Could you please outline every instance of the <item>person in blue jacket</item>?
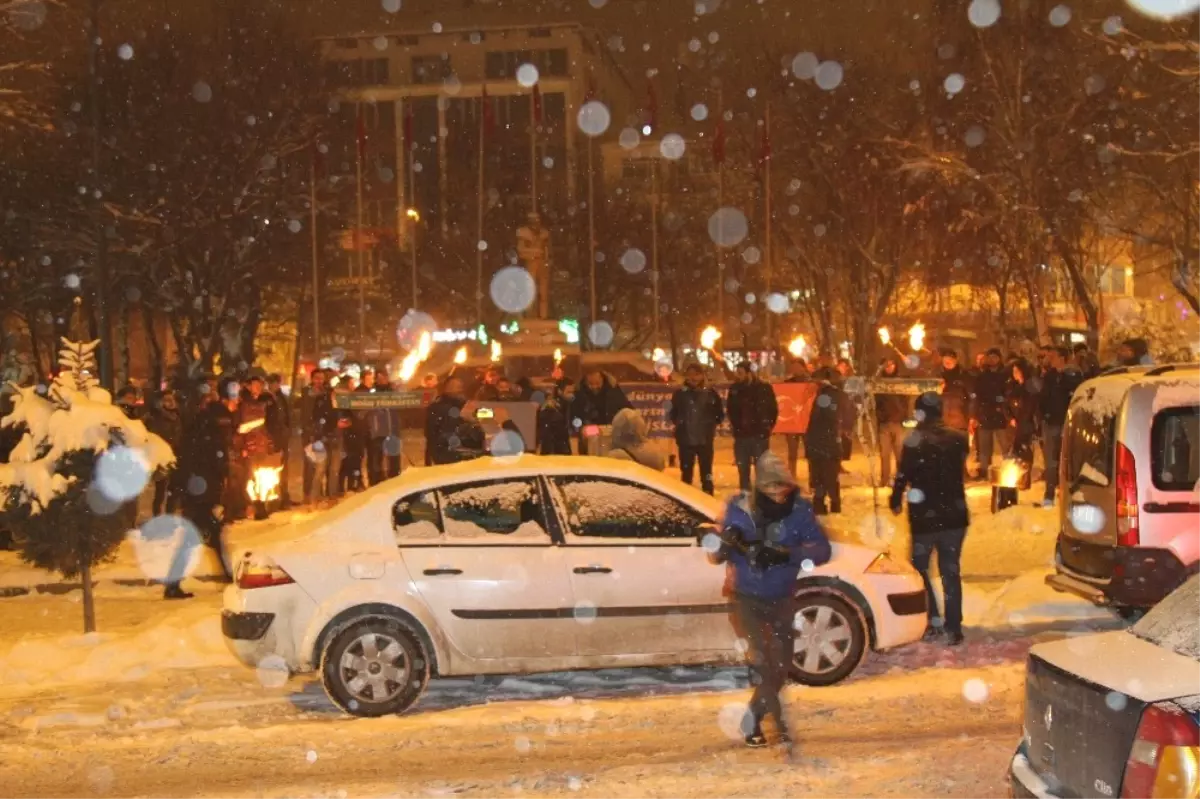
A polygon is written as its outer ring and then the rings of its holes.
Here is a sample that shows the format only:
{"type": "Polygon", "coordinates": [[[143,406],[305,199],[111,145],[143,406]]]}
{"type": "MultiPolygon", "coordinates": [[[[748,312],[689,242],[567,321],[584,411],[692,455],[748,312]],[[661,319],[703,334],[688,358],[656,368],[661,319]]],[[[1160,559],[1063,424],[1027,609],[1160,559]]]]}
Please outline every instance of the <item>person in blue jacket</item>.
{"type": "Polygon", "coordinates": [[[794,652],[794,590],[799,571],[829,562],[832,548],[816,517],[812,504],[801,496],[791,471],[779,456],[769,452],[760,456],[755,468],[756,480],[753,492],[738,494],[727,503],[721,533],[704,542],[713,564],[726,564],[732,578],[732,619],[735,629],[747,642],[746,654],[754,690],[743,726],[747,746],[764,747],[769,743],[763,729],[764,718],[773,724],[777,743],[790,751],[791,741],[779,695],[787,681],[794,652]]]}

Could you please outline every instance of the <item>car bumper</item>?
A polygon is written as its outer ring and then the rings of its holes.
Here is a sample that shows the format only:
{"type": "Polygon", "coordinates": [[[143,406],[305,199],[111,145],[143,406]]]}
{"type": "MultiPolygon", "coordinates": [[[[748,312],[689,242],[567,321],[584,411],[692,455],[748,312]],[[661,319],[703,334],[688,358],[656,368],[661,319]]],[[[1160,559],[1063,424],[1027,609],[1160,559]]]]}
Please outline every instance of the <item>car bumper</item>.
{"type": "Polygon", "coordinates": [[[873,594],[869,597],[874,615],[874,645],[876,650],[884,650],[918,641],[923,635],[927,622],[924,585],[919,575],[914,572],[910,574],[888,575],[873,575],[865,588],[873,594]]]}
{"type": "Polygon", "coordinates": [[[268,656],[275,660],[282,658],[292,672],[303,671],[296,646],[305,621],[312,615],[313,603],[297,585],[291,585],[244,590],[234,585],[227,587],[224,594],[221,621],[222,633],[228,649],[244,665],[257,668],[268,656]]]}
{"type": "MultiPolygon", "coordinates": [[[[1073,570],[1063,562],[1061,551],[1062,541],[1060,536],[1058,556],[1056,560],[1056,573],[1046,578],[1047,584],[1059,591],[1073,594],[1099,605],[1139,608],[1151,608],[1182,584],[1190,574],[1189,569],[1172,550],[1166,549],[1135,547],[1114,547],[1110,549],[1111,576],[1103,578],[1090,576],[1073,570]]],[[[1080,545],[1076,542],[1072,542],[1076,548],[1080,545]]]]}
{"type": "Polygon", "coordinates": [[[1020,799],[1059,799],[1057,795],[1051,792],[1046,782],[1038,775],[1029,762],[1022,744],[1018,749],[1011,762],[1009,774],[1010,778],[1010,796],[1020,799]]]}

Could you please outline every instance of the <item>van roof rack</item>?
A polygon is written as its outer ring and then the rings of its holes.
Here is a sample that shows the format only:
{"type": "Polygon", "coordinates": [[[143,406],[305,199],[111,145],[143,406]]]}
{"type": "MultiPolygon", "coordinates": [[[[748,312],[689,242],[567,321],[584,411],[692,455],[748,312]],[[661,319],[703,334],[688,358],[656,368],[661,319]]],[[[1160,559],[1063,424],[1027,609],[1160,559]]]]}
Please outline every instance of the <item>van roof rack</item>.
{"type": "Polygon", "coordinates": [[[1179,363],[1175,364],[1167,364],[1153,368],[1145,373],[1145,376],[1156,376],[1184,369],[1195,369],[1200,368],[1200,363],[1179,363]]]}

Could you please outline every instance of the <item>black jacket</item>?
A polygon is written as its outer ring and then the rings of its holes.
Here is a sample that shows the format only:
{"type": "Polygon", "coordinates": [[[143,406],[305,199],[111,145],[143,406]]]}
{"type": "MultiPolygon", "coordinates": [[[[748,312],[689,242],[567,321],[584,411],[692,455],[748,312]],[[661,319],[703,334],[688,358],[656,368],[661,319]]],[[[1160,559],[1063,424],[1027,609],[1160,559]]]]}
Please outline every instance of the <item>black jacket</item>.
{"type": "Polygon", "coordinates": [[[1039,394],[1032,393],[1030,386],[1012,382],[1007,397],[1007,411],[1013,433],[1011,455],[1027,463],[1032,463],[1032,445],[1038,413],[1039,394]]]}
{"type": "Polygon", "coordinates": [[[770,384],[757,378],[745,383],[735,383],[729,388],[727,404],[727,415],[735,438],[765,437],[770,435],[777,421],[778,409],[774,391],[770,384]]]}
{"type": "Polygon", "coordinates": [[[545,402],[537,413],[538,431],[538,444],[540,455],[571,455],[572,451],[570,442],[571,434],[570,421],[567,417],[565,405],[560,397],[553,397],[545,402]]]}
{"type": "Polygon", "coordinates": [[[974,377],[960,366],[950,370],[943,369],[941,376],[944,383],[942,394],[944,425],[952,429],[962,431],[968,431],[971,414],[971,400],[973,389],[974,377]]]}
{"type": "Polygon", "coordinates": [[[712,387],[704,386],[696,389],[686,385],[673,393],[669,418],[674,426],[674,432],[677,443],[681,446],[703,446],[712,444],[717,427],[724,419],[724,408],[719,394],[712,387]]]}
{"type": "Polygon", "coordinates": [[[303,440],[306,445],[316,441],[326,441],[336,429],[337,416],[332,404],[332,400],[328,390],[323,390],[318,394],[313,394],[310,389],[301,399],[300,404],[301,424],[303,440]]]}
{"type": "Polygon", "coordinates": [[[853,403],[841,389],[829,382],[822,382],[814,400],[804,441],[806,460],[825,459],[841,460],[843,455],[843,433],[852,422],[855,411],[853,403]]]}
{"type": "Polygon", "coordinates": [[[160,408],[154,411],[146,420],[146,425],[149,431],[161,437],[177,454],[180,452],[183,441],[183,424],[181,416],[177,410],[173,412],[160,408]]]}
{"type": "Polygon", "coordinates": [[[893,484],[890,507],[898,511],[907,495],[910,526],[913,535],[931,534],[945,530],[967,529],[969,518],[963,480],[964,467],[968,452],[968,438],[958,431],[947,428],[940,423],[920,425],[906,440],[893,484]]]}
{"type": "Polygon", "coordinates": [[[1063,371],[1049,369],[1044,376],[1039,410],[1040,418],[1044,426],[1060,428],[1065,425],[1065,421],[1070,402],[1074,392],[1084,380],[1082,373],[1074,365],[1067,365],[1063,371]]]}
{"type": "Polygon", "coordinates": [[[234,415],[220,402],[213,402],[194,416],[183,432],[179,466],[182,484],[187,486],[188,495],[194,495],[198,501],[206,499],[214,504],[218,502],[224,488],[224,483],[229,473],[229,465],[232,454],[234,433],[234,415]],[[197,482],[191,478],[200,478],[197,482]]]}
{"type": "Polygon", "coordinates": [[[249,455],[262,455],[276,450],[275,441],[272,433],[278,429],[277,406],[274,397],[268,392],[264,391],[256,400],[247,392],[243,392],[235,420],[235,425],[239,450],[244,451],[249,455]],[[258,425],[245,432],[239,432],[243,425],[258,425]]]}
{"type": "Polygon", "coordinates": [[[1009,370],[1002,366],[996,369],[986,369],[977,377],[974,393],[974,409],[973,416],[978,422],[980,427],[986,430],[1001,430],[1007,426],[1006,403],[1009,391],[1009,370]]]}
{"type": "Polygon", "coordinates": [[[875,398],[876,419],[879,425],[902,423],[909,418],[909,398],[903,395],[877,394],[875,398]]]}
{"type": "Polygon", "coordinates": [[[599,392],[593,392],[587,387],[586,380],[580,382],[571,410],[572,421],[579,418],[581,425],[610,425],[618,411],[631,406],[624,392],[609,375],[605,375],[603,384],[599,392]]]}
{"type": "Polygon", "coordinates": [[[465,399],[441,395],[427,407],[425,433],[426,444],[425,465],[443,464],[456,462],[460,459],[455,451],[463,444],[458,434],[459,425],[463,422],[461,411],[465,405],[465,399]]]}

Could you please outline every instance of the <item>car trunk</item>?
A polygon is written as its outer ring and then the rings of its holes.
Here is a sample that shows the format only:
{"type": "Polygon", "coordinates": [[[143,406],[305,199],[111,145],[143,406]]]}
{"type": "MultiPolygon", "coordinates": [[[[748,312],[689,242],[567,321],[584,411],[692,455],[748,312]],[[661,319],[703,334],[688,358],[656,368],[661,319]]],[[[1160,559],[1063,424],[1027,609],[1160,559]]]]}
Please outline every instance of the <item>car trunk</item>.
{"type": "Polygon", "coordinates": [[[1116,509],[1115,476],[1116,417],[1120,403],[1094,404],[1085,399],[1073,405],[1064,431],[1060,478],[1064,494],[1060,507],[1061,533],[1058,544],[1058,556],[1063,567],[1079,576],[1099,582],[1111,580],[1113,574],[1114,552],[1118,539],[1116,509]]]}
{"type": "Polygon", "coordinates": [[[1027,671],[1025,719],[1029,763],[1056,796],[1069,797],[1116,795],[1120,788],[1127,755],[1134,738],[1145,703],[1135,698],[1089,682],[1031,654],[1027,671]]]}

